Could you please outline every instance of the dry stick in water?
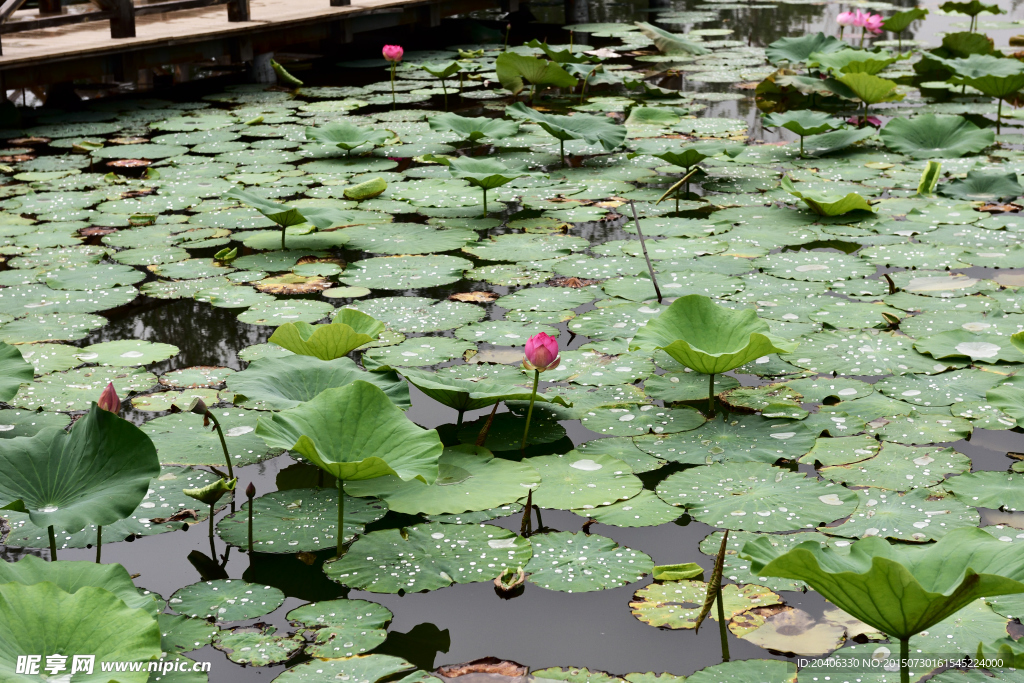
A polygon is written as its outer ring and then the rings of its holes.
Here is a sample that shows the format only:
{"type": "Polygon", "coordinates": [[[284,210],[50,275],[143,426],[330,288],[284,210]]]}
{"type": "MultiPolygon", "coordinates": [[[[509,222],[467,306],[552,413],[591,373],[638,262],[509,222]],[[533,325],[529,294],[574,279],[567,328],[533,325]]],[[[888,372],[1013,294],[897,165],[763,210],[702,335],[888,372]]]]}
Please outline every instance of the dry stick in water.
{"type": "Polygon", "coordinates": [[[498,402],[496,402],[488,418],[478,436],[475,443],[476,446],[483,446],[486,441],[487,436],[498,407],[498,402]]]}
{"type": "Polygon", "coordinates": [[[648,271],[654,287],[657,297],[658,303],[662,304],[662,295],[659,287],[656,281],[655,275],[645,244],[644,238],[641,231],[639,221],[635,207],[634,201],[630,199],[630,204],[634,220],[644,256],[648,267],[648,271]]]}

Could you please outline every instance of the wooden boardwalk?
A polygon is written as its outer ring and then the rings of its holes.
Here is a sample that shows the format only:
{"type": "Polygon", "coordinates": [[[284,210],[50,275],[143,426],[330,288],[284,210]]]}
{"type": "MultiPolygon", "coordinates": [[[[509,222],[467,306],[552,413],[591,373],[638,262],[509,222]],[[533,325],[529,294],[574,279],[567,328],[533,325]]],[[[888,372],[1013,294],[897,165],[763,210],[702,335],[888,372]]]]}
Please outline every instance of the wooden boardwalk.
{"type": "MultiPolygon", "coordinates": [[[[136,19],[136,37],[112,39],[109,21],[99,21],[4,34],[0,70],[0,88],[20,88],[78,79],[134,80],[137,70],[227,57],[234,61],[250,61],[254,55],[298,45],[326,48],[352,41],[355,33],[406,25],[437,26],[445,16],[501,6],[515,11],[518,1],[511,0],[352,0],[351,6],[331,7],[328,0],[250,0],[250,21],[229,22],[224,5],[141,16],[136,19]]],[[[34,12],[19,11],[10,19],[15,20],[34,12]]]]}

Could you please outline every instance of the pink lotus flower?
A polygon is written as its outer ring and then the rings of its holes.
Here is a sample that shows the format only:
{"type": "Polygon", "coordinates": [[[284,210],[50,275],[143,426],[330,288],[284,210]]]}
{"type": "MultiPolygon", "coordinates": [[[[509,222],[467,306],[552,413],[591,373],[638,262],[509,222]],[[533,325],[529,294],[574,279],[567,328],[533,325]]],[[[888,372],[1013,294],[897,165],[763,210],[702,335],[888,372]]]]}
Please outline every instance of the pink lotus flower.
{"type": "Polygon", "coordinates": [[[843,27],[850,26],[854,25],[854,13],[849,11],[843,12],[838,15],[836,21],[839,25],[843,27]]]}
{"type": "Polygon", "coordinates": [[[401,61],[404,54],[404,51],[402,47],[397,45],[384,45],[382,52],[385,60],[395,63],[401,61]]]}
{"type": "Polygon", "coordinates": [[[112,383],[108,383],[107,387],[102,392],[97,403],[98,407],[102,409],[118,415],[120,408],[120,400],[112,383]]]}
{"type": "Polygon", "coordinates": [[[845,121],[852,125],[862,125],[862,120],[864,125],[869,125],[877,128],[881,126],[882,122],[878,117],[872,116],[863,117],[856,115],[850,117],[845,121]]]}
{"type": "Polygon", "coordinates": [[[869,31],[876,35],[881,34],[883,31],[882,27],[883,19],[880,14],[868,14],[864,20],[863,27],[869,31]]]}
{"type": "Polygon", "coordinates": [[[560,360],[558,343],[555,338],[542,332],[528,339],[525,346],[525,354],[524,367],[528,370],[534,370],[541,372],[558,367],[560,360]]]}

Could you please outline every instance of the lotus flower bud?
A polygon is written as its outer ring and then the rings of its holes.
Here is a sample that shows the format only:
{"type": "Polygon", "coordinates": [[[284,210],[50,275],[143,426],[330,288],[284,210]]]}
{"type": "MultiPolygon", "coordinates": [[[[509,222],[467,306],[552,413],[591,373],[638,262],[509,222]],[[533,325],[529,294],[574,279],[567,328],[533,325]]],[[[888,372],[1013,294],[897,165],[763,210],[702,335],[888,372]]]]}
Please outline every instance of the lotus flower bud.
{"type": "Polygon", "coordinates": [[[384,45],[382,52],[385,59],[390,62],[400,62],[404,54],[404,51],[402,47],[397,45],[384,45]]]}
{"type": "Polygon", "coordinates": [[[543,371],[556,368],[560,362],[558,342],[555,338],[542,332],[526,340],[524,367],[529,370],[543,371]]]}
{"type": "Polygon", "coordinates": [[[850,26],[854,25],[854,13],[849,11],[843,12],[838,15],[836,21],[840,26],[850,26]]]}
{"type": "Polygon", "coordinates": [[[98,407],[102,409],[118,415],[120,408],[120,400],[116,391],[112,383],[108,383],[107,387],[102,392],[97,403],[98,407]]]}
{"type": "Polygon", "coordinates": [[[247,498],[251,499],[255,497],[256,491],[254,484],[251,481],[246,488],[245,493],[247,498]]]}

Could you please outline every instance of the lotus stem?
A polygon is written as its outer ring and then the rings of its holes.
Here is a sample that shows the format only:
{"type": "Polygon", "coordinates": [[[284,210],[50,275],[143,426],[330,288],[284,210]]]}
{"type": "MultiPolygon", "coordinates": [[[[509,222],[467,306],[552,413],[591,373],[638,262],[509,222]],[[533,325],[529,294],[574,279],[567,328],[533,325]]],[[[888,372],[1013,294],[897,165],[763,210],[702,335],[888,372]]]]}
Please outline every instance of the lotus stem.
{"type": "MultiPolygon", "coordinates": [[[[729,662],[730,658],[727,629],[724,612],[722,593],[720,584],[716,593],[717,610],[722,651],[722,658],[723,662],[729,662]]],[[[900,683],[907,683],[905,680],[900,683]]]]}
{"type": "Polygon", "coordinates": [[[216,562],[217,555],[216,554],[214,534],[214,525],[215,509],[214,504],[210,504],[209,508],[209,538],[211,550],[211,556],[214,562],[216,562]]]}
{"type": "Polygon", "coordinates": [[[323,488],[325,483],[324,472],[323,470],[318,468],[318,475],[317,488],[323,488]]]}
{"type": "Polygon", "coordinates": [[[804,158],[804,136],[799,136],[799,154],[800,158],[804,158]]]}
{"type": "Polygon", "coordinates": [[[57,561],[57,551],[54,527],[51,524],[48,528],[48,533],[50,549],[50,561],[57,561]]]}
{"type": "Polygon", "coordinates": [[[393,111],[396,107],[395,83],[396,61],[391,61],[391,85],[393,104],[393,111]]]}
{"type": "Polygon", "coordinates": [[[845,28],[846,27],[841,25],[840,28],[840,34],[839,39],[842,41],[845,28]]]}
{"type": "Polygon", "coordinates": [[[1002,98],[999,97],[997,107],[997,118],[996,122],[997,126],[997,135],[1000,134],[1001,112],[1002,98]]]}
{"type": "Polygon", "coordinates": [[[286,249],[286,227],[282,225],[281,230],[281,246],[282,250],[286,249]]]}
{"type": "Polygon", "coordinates": [[[506,27],[505,38],[502,52],[507,52],[507,48],[511,27],[511,23],[507,23],[506,27]]]}
{"type": "Polygon", "coordinates": [[[559,140],[560,144],[560,151],[561,161],[562,167],[565,167],[564,141],[565,140],[559,140]]]}
{"type": "Polygon", "coordinates": [[[95,563],[101,563],[102,533],[102,525],[97,525],[97,537],[96,554],[95,563]]]}
{"type": "Polygon", "coordinates": [[[589,80],[589,76],[596,72],[597,67],[593,68],[586,76],[583,83],[581,90],[580,104],[582,105],[584,101],[585,90],[589,80]]]}
{"type": "Polygon", "coordinates": [[[249,498],[248,517],[248,550],[251,555],[254,551],[253,528],[254,508],[252,496],[249,498]]]}
{"type": "Polygon", "coordinates": [[[343,479],[337,477],[338,499],[337,541],[337,557],[340,558],[344,555],[344,550],[343,546],[344,542],[344,502],[343,479]]]}
{"type": "Polygon", "coordinates": [[[648,271],[657,296],[658,303],[661,304],[663,298],[656,280],[655,273],[648,254],[635,207],[634,201],[630,199],[630,204],[632,211],[635,224],[643,253],[648,267],[648,271]]]}
{"type": "Polygon", "coordinates": [[[709,377],[708,411],[708,418],[712,417],[714,414],[714,400],[715,396],[714,385],[715,374],[713,372],[709,377]]]}
{"type": "Polygon", "coordinates": [[[487,210],[487,189],[482,187],[483,197],[483,217],[486,217],[488,213],[487,210]]]}
{"type": "MultiPolygon", "coordinates": [[[[210,419],[212,421],[219,438],[222,448],[228,472],[228,479],[234,479],[232,464],[228,449],[221,425],[211,411],[207,410],[206,414],[210,419]]],[[[284,232],[282,232],[282,247],[284,240],[284,232]]]]}
{"type": "Polygon", "coordinates": [[[901,683],[909,683],[910,679],[910,673],[908,664],[909,650],[909,636],[900,639],[900,679],[901,683]]]}
{"type": "Polygon", "coordinates": [[[444,93],[445,111],[447,111],[448,107],[447,92],[446,87],[445,80],[442,76],[441,80],[442,86],[444,93]]]}
{"type": "Polygon", "coordinates": [[[531,419],[539,381],[539,370],[535,370],[535,373],[532,392],[525,425],[521,448],[521,451],[524,451],[526,446],[531,419]]]}
{"type": "Polygon", "coordinates": [[[898,50],[901,55],[902,53],[902,31],[897,33],[898,45],[898,50]]]}
{"type": "Polygon", "coordinates": [[[463,409],[459,409],[458,411],[458,415],[457,422],[456,426],[459,427],[463,424],[464,414],[465,411],[463,409]]]}
{"type": "Polygon", "coordinates": [[[537,530],[538,532],[542,531],[544,527],[541,515],[541,510],[538,505],[533,505],[533,509],[536,514],[538,522],[537,525],[537,530]]]}

